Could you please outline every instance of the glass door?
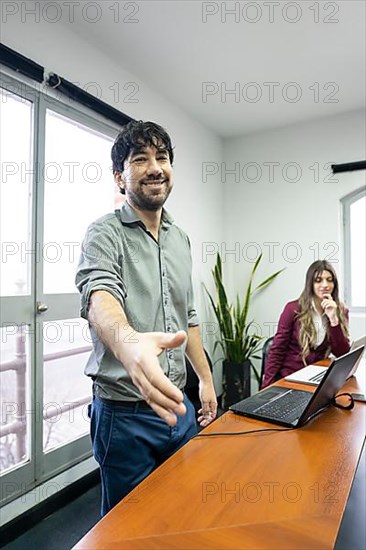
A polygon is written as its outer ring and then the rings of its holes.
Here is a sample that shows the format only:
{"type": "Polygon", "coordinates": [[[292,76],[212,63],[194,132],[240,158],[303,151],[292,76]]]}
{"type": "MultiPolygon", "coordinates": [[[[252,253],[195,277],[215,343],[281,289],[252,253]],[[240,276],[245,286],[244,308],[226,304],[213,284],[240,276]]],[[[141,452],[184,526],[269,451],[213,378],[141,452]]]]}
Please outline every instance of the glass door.
{"type": "Polygon", "coordinates": [[[87,406],[91,398],[91,381],[83,374],[92,346],[86,321],[79,317],[79,295],[75,287],[75,274],[82,241],[87,228],[92,221],[114,209],[114,184],[111,169],[110,152],[113,141],[110,137],[86,125],[82,117],[71,114],[55,105],[45,111],[44,188],[38,199],[38,210],[43,213],[43,227],[38,219],[38,233],[42,251],[42,259],[38,266],[37,279],[37,301],[39,329],[42,335],[42,349],[38,349],[42,359],[42,375],[41,388],[43,399],[42,451],[43,455],[41,478],[64,468],[66,463],[90,454],[89,423],[87,416],[87,406]]]}
{"type": "Polygon", "coordinates": [[[1,499],[3,503],[28,490],[91,454],[87,406],[91,398],[91,382],[83,373],[91,349],[91,341],[86,321],[79,318],[79,297],[74,282],[81,244],[88,225],[97,218],[113,210],[118,200],[111,170],[110,150],[117,130],[69,106],[53,100],[6,77],[1,89],[1,152],[2,168],[1,191],[1,313],[0,398],[1,414],[0,433],[1,499]]]}
{"type": "Polygon", "coordinates": [[[15,493],[25,492],[30,488],[35,475],[33,454],[34,448],[34,438],[35,412],[31,402],[32,378],[34,370],[34,341],[29,336],[34,330],[34,296],[32,290],[34,279],[33,236],[32,225],[34,206],[34,138],[37,116],[37,104],[1,86],[0,95],[1,122],[0,129],[1,178],[0,197],[1,260],[0,265],[0,337],[0,448],[1,500],[5,500],[15,493]]]}

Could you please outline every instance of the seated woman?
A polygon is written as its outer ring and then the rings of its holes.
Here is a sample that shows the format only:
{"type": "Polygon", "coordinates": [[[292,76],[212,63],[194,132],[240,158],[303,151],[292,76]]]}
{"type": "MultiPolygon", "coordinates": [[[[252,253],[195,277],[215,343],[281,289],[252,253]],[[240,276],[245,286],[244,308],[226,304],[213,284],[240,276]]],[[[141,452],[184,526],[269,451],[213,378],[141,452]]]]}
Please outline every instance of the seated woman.
{"type": "Polygon", "coordinates": [[[339,299],[339,290],[337,276],[331,264],[324,260],[318,260],[309,266],[306,276],[305,287],[298,300],[287,303],[280,317],[277,330],[267,358],[262,389],[275,381],[304,367],[326,358],[331,353],[338,357],[348,352],[350,348],[348,336],[348,311],[344,305],[339,299]]]}

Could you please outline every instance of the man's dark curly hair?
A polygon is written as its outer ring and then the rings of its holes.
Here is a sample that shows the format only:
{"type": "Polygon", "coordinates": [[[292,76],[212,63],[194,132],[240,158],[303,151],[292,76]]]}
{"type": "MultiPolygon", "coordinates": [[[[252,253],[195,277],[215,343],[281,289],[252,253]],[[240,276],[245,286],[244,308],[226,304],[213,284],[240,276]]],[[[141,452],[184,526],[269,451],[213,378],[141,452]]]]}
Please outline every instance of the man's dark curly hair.
{"type": "MultiPolygon", "coordinates": [[[[124,162],[131,152],[137,151],[142,147],[151,146],[166,149],[169,155],[170,163],[173,164],[174,156],[171,140],[167,132],[159,125],[153,122],[136,121],[132,120],[124,127],[118,135],[111,150],[111,155],[113,166],[113,172],[122,172],[124,169],[124,162]]],[[[124,190],[120,191],[124,194],[124,190]]]]}

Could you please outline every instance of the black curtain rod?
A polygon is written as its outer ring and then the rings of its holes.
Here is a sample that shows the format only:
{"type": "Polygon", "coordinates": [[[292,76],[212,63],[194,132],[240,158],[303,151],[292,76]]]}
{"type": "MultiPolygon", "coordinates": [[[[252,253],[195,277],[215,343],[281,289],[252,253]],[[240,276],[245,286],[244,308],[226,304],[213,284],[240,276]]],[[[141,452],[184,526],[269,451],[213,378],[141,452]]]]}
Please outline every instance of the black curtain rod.
{"type": "MultiPolygon", "coordinates": [[[[122,126],[134,119],[88,93],[54,73],[50,73],[46,81],[49,86],[58,90],[68,97],[100,114],[110,120],[122,126]]],[[[44,67],[29,59],[1,43],[0,44],[0,63],[40,83],[44,82],[44,67]]],[[[366,169],[366,161],[360,161],[343,164],[337,164],[331,165],[333,173],[345,172],[366,169]]]]}
{"type": "Polygon", "coordinates": [[[331,165],[332,170],[334,174],[337,173],[353,171],[366,169],[366,161],[356,161],[358,162],[353,162],[341,164],[335,164],[331,165]]]}
{"type": "Polygon", "coordinates": [[[40,65],[22,55],[1,43],[0,44],[0,63],[23,75],[24,75],[40,83],[43,83],[44,68],[40,65]]]}
{"type": "Polygon", "coordinates": [[[126,124],[133,119],[127,115],[105,103],[87,92],[86,92],[65,79],[54,73],[50,73],[46,80],[46,82],[50,87],[59,91],[69,98],[95,111],[122,126],[126,124]]]}
{"type": "MultiPolygon", "coordinates": [[[[54,73],[50,73],[46,78],[45,83],[50,87],[56,89],[64,95],[78,103],[91,109],[106,118],[122,126],[134,119],[116,109],[54,73]]],[[[31,78],[40,83],[44,82],[44,68],[36,63],[8,47],[0,43],[0,62],[4,65],[19,73],[31,78]]]]}

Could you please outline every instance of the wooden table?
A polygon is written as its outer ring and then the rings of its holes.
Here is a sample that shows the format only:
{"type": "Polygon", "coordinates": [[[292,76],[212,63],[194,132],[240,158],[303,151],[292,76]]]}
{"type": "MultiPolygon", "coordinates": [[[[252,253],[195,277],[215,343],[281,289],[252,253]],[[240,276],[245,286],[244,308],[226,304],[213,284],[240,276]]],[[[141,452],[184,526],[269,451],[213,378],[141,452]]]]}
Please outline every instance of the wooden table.
{"type": "MultiPolygon", "coordinates": [[[[272,549],[333,549],[364,441],[365,433],[366,404],[357,402],[351,412],[331,407],[304,427],[296,430],[194,438],[148,477],[92,529],[74,548],[79,550],[106,549],[272,549]]],[[[262,428],[277,428],[272,424],[250,419],[227,412],[201,433],[250,431],[262,428]]],[[[343,389],[365,394],[365,381],[352,377],[343,389]]],[[[282,380],[279,385],[311,390],[311,386],[290,384],[282,380]]]]}

